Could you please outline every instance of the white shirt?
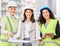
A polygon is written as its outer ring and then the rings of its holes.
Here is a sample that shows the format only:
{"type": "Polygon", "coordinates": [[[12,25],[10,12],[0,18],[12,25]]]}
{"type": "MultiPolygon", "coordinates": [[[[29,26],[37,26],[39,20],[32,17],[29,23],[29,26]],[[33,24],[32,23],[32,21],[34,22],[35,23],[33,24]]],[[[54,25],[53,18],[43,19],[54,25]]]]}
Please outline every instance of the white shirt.
{"type": "Polygon", "coordinates": [[[29,22],[25,21],[25,31],[24,36],[25,38],[29,38],[29,34],[28,33],[29,31],[31,26],[31,22],[29,22]]]}
{"type": "MultiPolygon", "coordinates": [[[[37,21],[36,24],[36,38],[39,39],[41,38],[40,35],[39,23],[37,21]]],[[[14,38],[16,38],[20,37],[21,28],[20,30],[21,26],[21,20],[19,20],[18,25],[18,30],[16,35],[14,35],[14,38]]],[[[28,30],[25,29],[27,33],[26,36],[29,36],[27,31],[29,30],[27,29],[28,30]]],[[[30,23],[25,27],[27,28],[30,23]]],[[[30,29],[31,24],[29,27],[30,29]]]]}

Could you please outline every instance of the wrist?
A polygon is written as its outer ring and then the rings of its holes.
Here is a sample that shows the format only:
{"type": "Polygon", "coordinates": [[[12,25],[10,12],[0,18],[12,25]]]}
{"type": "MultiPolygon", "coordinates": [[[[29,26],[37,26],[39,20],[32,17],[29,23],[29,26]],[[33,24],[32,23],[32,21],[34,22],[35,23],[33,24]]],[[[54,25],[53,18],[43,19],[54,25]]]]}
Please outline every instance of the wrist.
{"type": "Polygon", "coordinates": [[[8,34],[10,32],[7,32],[7,36],[8,34]]]}

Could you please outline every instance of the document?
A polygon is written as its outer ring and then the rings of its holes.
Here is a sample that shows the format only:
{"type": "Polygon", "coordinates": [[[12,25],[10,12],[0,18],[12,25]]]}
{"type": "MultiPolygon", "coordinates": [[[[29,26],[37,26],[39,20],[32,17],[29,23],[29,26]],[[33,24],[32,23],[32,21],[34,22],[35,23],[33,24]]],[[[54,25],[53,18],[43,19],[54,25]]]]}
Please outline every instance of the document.
{"type": "Polygon", "coordinates": [[[8,41],[12,43],[29,43],[31,41],[25,40],[21,40],[13,38],[9,38],[9,40],[8,41]]]}
{"type": "Polygon", "coordinates": [[[14,38],[9,38],[9,40],[8,41],[12,43],[24,43],[35,42],[39,40],[40,39],[36,39],[31,41],[25,40],[21,40],[14,38]]]}

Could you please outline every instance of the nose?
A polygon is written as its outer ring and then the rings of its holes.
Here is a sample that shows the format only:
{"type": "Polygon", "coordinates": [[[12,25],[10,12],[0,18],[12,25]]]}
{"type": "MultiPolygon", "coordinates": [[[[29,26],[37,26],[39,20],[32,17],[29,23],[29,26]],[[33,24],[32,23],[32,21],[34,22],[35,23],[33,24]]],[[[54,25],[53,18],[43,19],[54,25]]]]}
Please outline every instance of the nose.
{"type": "Polygon", "coordinates": [[[14,9],[11,11],[15,12],[17,10],[14,9]]]}

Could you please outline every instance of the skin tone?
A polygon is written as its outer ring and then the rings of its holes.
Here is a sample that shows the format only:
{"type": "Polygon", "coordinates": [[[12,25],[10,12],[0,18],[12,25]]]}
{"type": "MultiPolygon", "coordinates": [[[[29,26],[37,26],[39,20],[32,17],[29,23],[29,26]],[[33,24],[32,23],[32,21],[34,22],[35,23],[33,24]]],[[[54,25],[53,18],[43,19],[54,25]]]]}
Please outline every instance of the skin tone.
{"type": "Polygon", "coordinates": [[[32,15],[32,11],[30,10],[26,10],[25,14],[27,18],[27,20],[26,18],[27,22],[29,22],[32,15]]]}
{"type": "MultiPolygon", "coordinates": [[[[46,21],[46,22],[47,27],[50,21],[50,15],[49,11],[45,9],[46,10],[43,10],[42,14],[46,21]]],[[[47,33],[45,34],[44,35],[43,33],[42,38],[49,37],[53,38],[53,34],[51,33],[52,34],[47,33]]]]}
{"type": "MultiPolygon", "coordinates": [[[[14,15],[16,11],[16,7],[10,7],[9,9],[8,7],[8,11],[10,15],[10,16],[14,16],[14,15]]],[[[13,33],[11,32],[9,32],[7,33],[8,37],[13,37],[13,33]]]]}
{"type": "Polygon", "coordinates": [[[12,7],[12,5],[9,9],[8,7],[8,11],[11,16],[15,16],[14,15],[16,12],[16,7],[12,7]]]}
{"type": "Polygon", "coordinates": [[[43,9],[42,15],[43,13],[43,17],[44,17],[46,21],[46,22],[47,27],[50,21],[50,16],[49,18],[50,14],[49,11],[45,9],[44,11],[43,9]]]}

